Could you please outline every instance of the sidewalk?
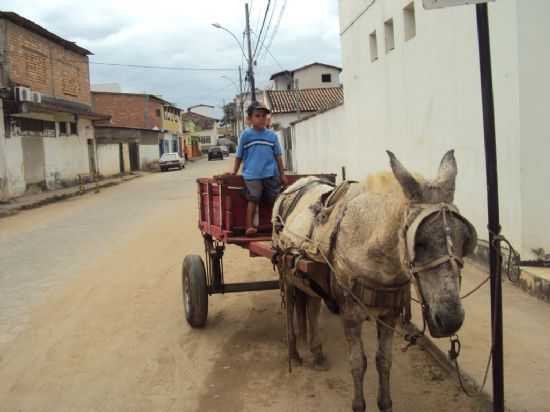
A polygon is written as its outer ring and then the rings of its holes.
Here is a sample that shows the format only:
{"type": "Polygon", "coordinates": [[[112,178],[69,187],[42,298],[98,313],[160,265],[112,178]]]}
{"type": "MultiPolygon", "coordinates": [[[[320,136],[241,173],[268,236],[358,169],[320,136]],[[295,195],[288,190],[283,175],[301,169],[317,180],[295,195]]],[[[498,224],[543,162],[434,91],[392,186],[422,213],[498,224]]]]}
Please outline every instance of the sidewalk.
{"type": "Polygon", "coordinates": [[[142,176],[145,172],[139,172],[138,174],[134,174],[110,178],[103,179],[97,182],[88,183],[83,185],[82,190],[78,185],[66,188],[25,195],[11,200],[5,203],[0,203],[0,218],[13,215],[22,210],[30,209],[42,206],[51,203],[59,201],[103,188],[117,185],[121,183],[129,181],[142,176]]]}
{"type": "MultiPolygon", "coordinates": [[[[504,374],[506,407],[513,411],[526,411],[533,412],[549,410],[550,394],[550,314],[549,304],[529,295],[506,280],[503,284],[504,350],[504,374]]],[[[462,348],[459,360],[461,369],[479,385],[481,383],[490,348],[490,291],[487,283],[478,291],[463,301],[466,314],[464,325],[459,332],[462,348]]],[[[481,282],[488,275],[483,269],[468,263],[463,270],[462,293],[469,291],[481,282]]],[[[449,349],[449,339],[430,339],[446,356],[449,349]]],[[[413,321],[417,327],[422,325],[419,309],[415,304],[413,308],[413,321]]],[[[491,371],[490,370],[485,391],[490,395],[492,388],[491,371]]]]}

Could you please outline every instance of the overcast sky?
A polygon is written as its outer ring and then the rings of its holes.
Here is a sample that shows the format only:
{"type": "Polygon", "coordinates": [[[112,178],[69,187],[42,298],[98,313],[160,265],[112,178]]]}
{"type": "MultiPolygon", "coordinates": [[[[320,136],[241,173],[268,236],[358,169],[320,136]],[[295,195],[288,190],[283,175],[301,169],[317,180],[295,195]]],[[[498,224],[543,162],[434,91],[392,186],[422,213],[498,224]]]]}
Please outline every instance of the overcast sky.
{"type": "MultiPolygon", "coordinates": [[[[238,82],[237,67],[242,63],[240,50],[235,40],[223,31],[212,27],[210,23],[217,22],[233,31],[240,39],[244,28],[244,0],[183,0],[171,2],[162,2],[131,0],[96,0],[92,1],[58,0],[2,0],[2,9],[19,13],[61,36],[76,42],[94,53],[89,60],[99,62],[184,67],[228,68],[235,70],[226,72],[196,72],[140,69],[134,68],[91,65],[91,83],[119,83],[125,92],[147,92],[158,94],[184,108],[194,104],[203,103],[221,106],[223,99],[230,100],[235,93],[235,85],[221,77],[225,75],[238,82]]],[[[291,69],[315,61],[340,65],[337,0],[271,0],[273,16],[266,45],[272,35],[284,4],[285,8],[270,50],[284,69],[291,69]]],[[[282,69],[269,54],[263,51],[257,65],[257,87],[266,87],[270,74],[282,69]]],[[[251,27],[258,33],[268,0],[248,0],[251,7],[251,27]]]]}

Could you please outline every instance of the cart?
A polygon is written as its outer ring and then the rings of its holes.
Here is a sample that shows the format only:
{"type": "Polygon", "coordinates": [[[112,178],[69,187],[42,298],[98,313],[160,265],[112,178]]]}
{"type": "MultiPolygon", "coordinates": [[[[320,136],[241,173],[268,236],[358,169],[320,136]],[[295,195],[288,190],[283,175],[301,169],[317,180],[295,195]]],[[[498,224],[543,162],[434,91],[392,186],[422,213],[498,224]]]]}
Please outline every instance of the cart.
{"type": "MultiPolygon", "coordinates": [[[[271,240],[272,229],[271,220],[272,207],[268,205],[260,205],[258,213],[258,233],[250,237],[245,235],[245,218],[247,203],[245,195],[245,185],[242,176],[224,175],[211,178],[197,178],[199,219],[198,226],[204,241],[204,259],[198,255],[188,255],[184,258],[182,270],[182,282],[183,298],[186,320],[193,328],[201,328],[206,324],[208,312],[208,297],[214,294],[275,290],[280,288],[279,280],[268,280],[249,282],[238,282],[226,283],[223,261],[223,256],[227,245],[236,245],[248,249],[251,257],[263,257],[272,260],[274,253],[271,240]]],[[[324,264],[300,258],[297,269],[304,273],[314,273],[325,272],[329,269],[324,264]]],[[[334,183],[336,175],[331,174],[317,175],[334,183]]],[[[305,176],[301,175],[288,175],[289,184],[305,176]]]]}

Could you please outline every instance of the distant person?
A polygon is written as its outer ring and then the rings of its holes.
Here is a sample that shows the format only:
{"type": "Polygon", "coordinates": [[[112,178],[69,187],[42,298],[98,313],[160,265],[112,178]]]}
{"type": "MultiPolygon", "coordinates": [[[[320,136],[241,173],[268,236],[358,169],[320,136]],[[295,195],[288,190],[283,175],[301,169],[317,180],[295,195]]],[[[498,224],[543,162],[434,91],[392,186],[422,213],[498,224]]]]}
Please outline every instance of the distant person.
{"type": "Polygon", "coordinates": [[[240,137],[234,166],[232,174],[236,175],[243,163],[243,175],[246,187],[248,204],[246,215],[246,236],[256,235],[258,229],[253,224],[253,219],[257,208],[263,197],[268,203],[273,204],[281,189],[281,184],[287,186],[287,179],[284,173],[281,149],[276,134],[267,128],[267,117],[270,113],[269,109],[258,101],[247,107],[247,121],[252,126],[243,131],[240,137]]]}

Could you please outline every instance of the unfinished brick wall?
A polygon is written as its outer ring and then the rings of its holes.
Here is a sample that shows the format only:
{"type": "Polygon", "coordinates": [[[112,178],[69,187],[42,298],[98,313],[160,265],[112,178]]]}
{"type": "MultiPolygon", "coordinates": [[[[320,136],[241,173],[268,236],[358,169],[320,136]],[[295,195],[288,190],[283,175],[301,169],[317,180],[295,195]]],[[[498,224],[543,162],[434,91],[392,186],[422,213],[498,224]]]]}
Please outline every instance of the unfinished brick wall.
{"type": "Polygon", "coordinates": [[[88,57],[69,50],[58,44],[15,24],[10,21],[4,21],[7,26],[6,41],[6,51],[8,63],[8,76],[11,84],[29,87],[33,90],[54,97],[91,105],[88,57]]]}
{"type": "Polygon", "coordinates": [[[92,95],[94,111],[111,115],[112,119],[111,123],[113,126],[151,129],[155,127],[162,128],[162,119],[158,114],[162,114],[162,102],[151,96],[136,94],[126,94],[97,92],[93,92],[92,95]]]}

